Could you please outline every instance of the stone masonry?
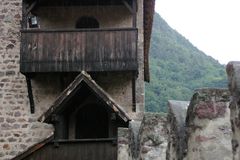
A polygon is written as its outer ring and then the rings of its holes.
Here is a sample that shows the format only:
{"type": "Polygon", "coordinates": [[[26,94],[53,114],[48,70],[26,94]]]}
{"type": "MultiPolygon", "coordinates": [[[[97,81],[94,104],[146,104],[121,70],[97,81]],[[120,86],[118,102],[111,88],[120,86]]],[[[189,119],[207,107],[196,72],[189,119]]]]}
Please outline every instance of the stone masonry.
{"type": "Polygon", "coordinates": [[[137,148],[138,154],[138,158],[136,159],[143,160],[162,160],[166,159],[167,139],[166,117],[167,116],[157,113],[145,113],[144,116],[143,120],[141,124],[139,132],[137,141],[138,143],[138,150],[137,148]]]}
{"type": "Polygon", "coordinates": [[[228,90],[222,89],[200,89],[195,92],[192,98],[187,112],[186,124],[187,130],[186,137],[187,149],[186,160],[211,160],[215,159],[222,160],[232,160],[232,153],[231,138],[232,134],[230,120],[230,111],[228,107],[230,99],[228,90]]]}
{"type": "Polygon", "coordinates": [[[231,102],[230,106],[231,112],[231,120],[233,135],[232,140],[233,158],[235,160],[239,160],[240,158],[240,146],[239,148],[240,141],[240,110],[240,62],[229,62],[226,69],[227,71],[229,82],[229,89],[231,93],[231,102]]]}
{"type": "Polygon", "coordinates": [[[186,144],[184,140],[186,131],[185,124],[187,110],[190,102],[188,101],[183,101],[169,100],[168,103],[168,114],[167,118],[168,138],[168,142],[167,155],[166,159],[169,160],[182,160],[186,152],[186,144]]]}
{"type": "Polygon", "coordinates": [[[19,153],[25,150],[30,146],[40,141],[48,136],[52,133],[52,127],[53,126],[37,122],[37,118],[33,115],[30,114],[29,108],[29,104],[27,94],[27,89],[25,80],[24,76],[19,73],[20,41],[20,32],[19,32],[21,25],[21,0],[1,0],[0,3],[0,71],[0,159],[5,160],[10,159],[15,156],[19,153]]]}

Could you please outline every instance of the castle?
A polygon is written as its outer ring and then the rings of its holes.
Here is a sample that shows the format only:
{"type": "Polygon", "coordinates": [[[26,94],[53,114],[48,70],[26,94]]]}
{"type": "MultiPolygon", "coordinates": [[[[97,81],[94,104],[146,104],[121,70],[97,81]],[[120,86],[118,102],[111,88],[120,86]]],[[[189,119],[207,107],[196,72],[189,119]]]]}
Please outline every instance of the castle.
{"type": "Polygon", "coordinates": [[[240,159],[239,150],[240,134],[239,127],[240,67],[239,62],[230,62],[227,67],[227,72],[229,79],[229,89],[197,89],[190,102],[169,100],[169,112],[167,117],[157,113],[144,113],[144,81],[149,81],[148,51],[150,46],[151,30],[154,11],[154,0],[10,0],[1,0],[0,5],[0,124],[0,160],[42,160],[62,159],[103,160],[149,160],[157,160],[161,159],[174,160],[207,160],[211,159],[236,160],[240,159]]]}
{"type": "Polygon", "coordinates": [[[130,121],[136,117],[135,115],[144,111],[144,81],[149,81],[148,53],[154,9],[154,0],[34,0],[14,0],[10,1],[4,0],[0,2],[1,56],[0,61],[1,67],[0,84],[0,125],[1,129],[0,134],[0,159],[26,159],[30,158],[39,159],[43,154],[47,156],[43,159],[50,159],[57,156],[61,151],[69,154],[56,159],[74,159],[81,157],[94,156],[89,159],[117,159],[118,145],[118,127],[128,128],[130,121]],[[66,149],[73,147],[72,154],[66,149]],[[55,153],[50,151],[52,147],[56,148],[55,153]],[[48,154],[41,152],[47,148],[48,154]],[[84,148],[80,154],[79,146],[84,148]],[[35,148],[41,144],[41,148],[35,148]]]}

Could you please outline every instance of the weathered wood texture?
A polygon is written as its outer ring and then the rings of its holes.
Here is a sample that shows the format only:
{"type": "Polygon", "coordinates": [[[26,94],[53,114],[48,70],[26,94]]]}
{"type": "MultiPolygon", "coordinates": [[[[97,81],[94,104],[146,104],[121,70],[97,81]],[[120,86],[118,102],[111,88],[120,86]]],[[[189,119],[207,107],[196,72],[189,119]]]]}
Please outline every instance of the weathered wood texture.
{"type": "Polygon", "coordinates": [[[20,67],[20,71],[23,73],[42,72],[77,72],[82,70],[89,71],[110,71],[137,70],[137,29],[128,28],[126,29],[106,29],[72,30],[26,30],[22,30],[21,34],[22,36],[20,67]]]}
{"type": "Polygon", "coordinates": [[[40,148],[38,150],[27,155],[28,156],[24,155],[18,157],[18,160],[71,160],[117,160],[117,147],[116,140],[114,139],[98,139],[94,140],[85,140],[67,141],[57,142],[55,143],[51,142],[40,148]]]}

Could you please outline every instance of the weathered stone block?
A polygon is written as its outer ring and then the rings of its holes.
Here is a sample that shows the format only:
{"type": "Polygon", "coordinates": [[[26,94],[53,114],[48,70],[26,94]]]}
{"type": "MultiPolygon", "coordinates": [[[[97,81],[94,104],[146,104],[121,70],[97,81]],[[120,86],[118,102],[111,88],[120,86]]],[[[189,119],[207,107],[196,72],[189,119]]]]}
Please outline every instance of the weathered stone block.
{"type": "Polygon", "coordinates": [[[130,144],[129,129],[127,128],[118,128],[118,160],[132,160],[132,158],[130,152],[130,144]]]}
{"type": "Polygon", "coordinates": [[[158,113],[145,113],[144,116],[139,132],[138,138],[139,146],[139,151],[138,155],[140,160],[162,160],[166,159],[167,139],[166,117],[167,116],[159,113],[158,113]]]}
{"type": "Polygon", "coordinates": [[[231,93],[231,102],[230,106],[231,112],[231,122],[233,134],[232,139],[233,158],[235,160],[239,160],[240,158],[240,146],[239,148],[240,140],[240,98],[240,62],[229,62],[226,68],[228,79],[229,89],[231,93]]]}
{"type": "Polygon", "coordinates": [[[189,105],[190,102],[188,101],[181,101],[169,100],[168,103],[168,114],[167,118],[168,130],[168,144],[167,155],[166,159],[169,160],[174,160],[183,159],[183,158],[186,153],[186,147],[187,149],[186,143],[184,140],[186,131],[185,124],[187,109],[189,105]]]}
{"type": "Polygon", "coordinates": [[[229,107],[230,95],[227,89],[200,89],[195,92],[192,98],[187,112],[186,124],[187,130],[186,136],[187,148],[187,152],[186,159],[191,160],[202,160],[219,159],[228,160],[232,159],[232,155],[231,138],[232,133],[230,121],[230,112],[229,107]]]}

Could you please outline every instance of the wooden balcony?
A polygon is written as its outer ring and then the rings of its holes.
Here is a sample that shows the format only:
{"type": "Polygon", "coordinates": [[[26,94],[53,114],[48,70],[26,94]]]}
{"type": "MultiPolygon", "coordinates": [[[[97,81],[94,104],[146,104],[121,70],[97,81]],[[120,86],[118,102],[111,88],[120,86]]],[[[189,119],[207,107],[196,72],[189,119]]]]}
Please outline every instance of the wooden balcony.
{"type": "Polygon", "coordinates": [[[20,71],[23,73],[50,72],[78,72],[83,70],[96,72],[99,71],[137,71],[137,29],[133,28],[126,28],[124,29],[89,29],[81,30],[83,29],[71,30],[44,30],[34,29],[21,31],[21,46],[20,71]]]}

